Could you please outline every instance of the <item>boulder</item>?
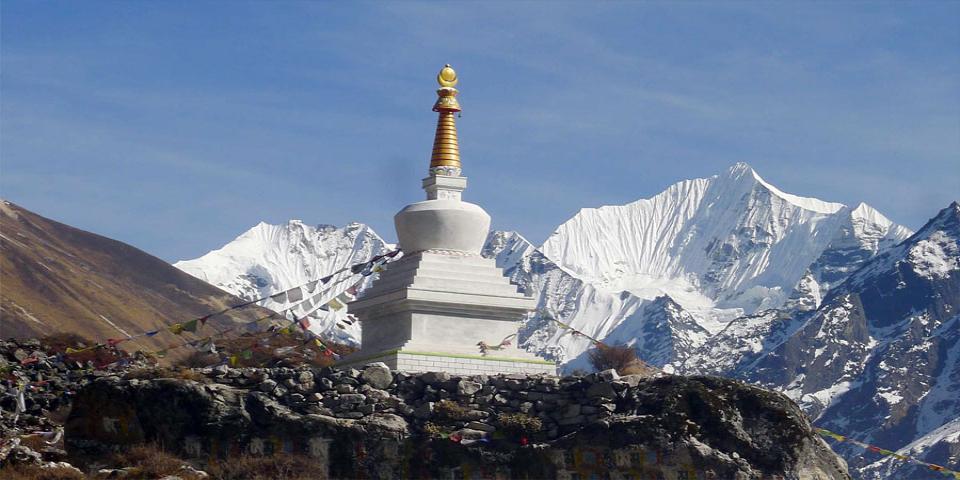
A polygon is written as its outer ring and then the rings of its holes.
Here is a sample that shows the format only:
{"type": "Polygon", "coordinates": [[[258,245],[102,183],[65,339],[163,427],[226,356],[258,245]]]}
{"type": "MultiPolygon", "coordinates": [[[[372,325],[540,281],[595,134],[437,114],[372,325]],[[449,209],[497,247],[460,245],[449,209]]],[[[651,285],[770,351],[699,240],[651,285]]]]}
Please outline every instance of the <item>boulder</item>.
{"type": "Polygon", "coordinates": [[[481,390],[482,386],[480,383],[461,379],[456,386],[457,394],[461,396],[471,396],[475,394],[481,390]]]}
{"type": "Polygon", "coordinates": [[[390,386],[393,382],[393,376],[389,368],[383,363],[374,363],[366,366],[363,370],[360,376],[361,381],[362,381],[376,389],[384,389],[390,386]]]}
{"type": "Polygon", "coordinates": [[[588,397],[595,398],[614,399],[617,395],[611,383],[602,382],[592,384],[588,389],[587,392],[588,397]]]}
{"type": "Polygon", "coordinates": [[[421,375],[420,378],[421,381],[432,386],[439,386],[444,383],[451,379],[451,374],[444,372],[428,372],[421,375]]]}

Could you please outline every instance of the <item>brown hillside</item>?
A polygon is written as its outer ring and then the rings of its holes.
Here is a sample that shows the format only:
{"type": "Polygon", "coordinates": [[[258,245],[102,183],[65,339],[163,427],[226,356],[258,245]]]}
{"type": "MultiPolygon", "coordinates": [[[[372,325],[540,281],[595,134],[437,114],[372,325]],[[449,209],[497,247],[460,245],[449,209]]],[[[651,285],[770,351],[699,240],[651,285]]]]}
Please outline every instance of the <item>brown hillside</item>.
{"type": "MultiPolygon", "coordinates": [[[[99,341],[133,335],[202,316],[238,303],[242,300],[179,270],[164,261],[129,245],[44,218],[8,201],[0,200],[0,337],[36,337],[58,332],[76,333],[99,341]]],[[[255,305],[211,320],[197,335],[206,336],[234,322],[251,320],[270,312],[255,305]]],[[[122,344],[130,349],[148,350],[183,340],[165,330],[156,336],[122,344]]]]}

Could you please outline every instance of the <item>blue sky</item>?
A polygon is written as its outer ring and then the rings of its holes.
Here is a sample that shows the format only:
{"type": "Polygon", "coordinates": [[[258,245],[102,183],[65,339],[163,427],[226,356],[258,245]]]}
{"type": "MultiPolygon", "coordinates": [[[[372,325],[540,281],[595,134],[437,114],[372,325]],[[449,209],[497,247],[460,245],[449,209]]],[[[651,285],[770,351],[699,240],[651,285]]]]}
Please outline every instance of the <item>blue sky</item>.
{"type": "Polygon", "coordinates": [[[788,192],[851,204],[866,201],[896,221],[915,229],[960,193],[960,2],[861,3],[669,2],[580,3],[532,2],[487,3],[135,2],[2,2],[0,36],[0,196],[54,219],[132,244],[169,261],[195,257],[222,245],[261,220],[278,223],[294,218],[314,223],[366,222],[391,241],[393,213],[423,196],[418,184],[427,167],[434,128],[435,74],[444,63],[452,63],[459,73],[463,115],[458,122],[464,166],[471,183],[464,197],[487,208],[496,228],[518,230],[537,244],[582,207],[624,203],[651,196],[677,180],[718,174],[736,161],[747,161],[767,180],[788,192]]]}

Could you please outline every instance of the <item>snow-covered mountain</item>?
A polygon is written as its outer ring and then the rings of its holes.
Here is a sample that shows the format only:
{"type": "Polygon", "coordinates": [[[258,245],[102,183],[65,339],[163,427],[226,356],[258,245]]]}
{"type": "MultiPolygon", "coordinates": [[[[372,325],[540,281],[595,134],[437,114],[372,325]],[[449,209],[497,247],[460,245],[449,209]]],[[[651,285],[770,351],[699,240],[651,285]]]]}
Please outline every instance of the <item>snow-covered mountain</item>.
{"type": "MultiPolygon", "coordinates": [[[[373,256],[384,253],[392,247],[369,227],[359,223],[352,223],[340,228],[329,225],[309,226],[298,220],[292,220],[284,225],[273,225],[261,222],[221,248],[210,252],[196,259],[176,262],[174,266],[198,278],[248,300],[252,300],[321,278],[347,266],[367,261],[373,256]]],[[[335,328],[336,319],[344,314],[340,312],[317,312],[317,321],[312,322],[311,329],[318,333],[351,343],[359,340],[359,326],[355,324],[345,329],[335,328]]],[[[263,306],[276,310],[285,305],[268,300],[263,306]]]]}
{"type": "MultiPolygon", "coordinates": [[[[565,362],[570,369],[587,367],[584,352],[592,345],[588,339],[557,330],[550,318],[557,318],[595,338],[607,338],[635,345],[647,362],[670,368],[680,363],[735,318],[786,305],[815,310],[826,292],[862,263],[910,234],[863,203],[855,208],[785,193],[766,182],[746,164],[737,164],[718,176],[678,182],[658,195],[626,205],[585,209],[564,224],[538,249],[516,232],[492,232],[484,249],[521,289],[539,298],[538,308],[521,335],[526,347],[565,362]]],[[[199,258],[174,264],[182,270],[248,299],[294,286],[381,252],[387,247],[379,236],[363,224],[352,224],[340,229],[328,226],[315,228],[293,221],[280,227],[261,223],[222,248],[199,258]]],[[[334,331],[350,341],[359,339],[358,329],[334,331]]],[[[329,321],[320,324],[330,332],[329,321]]]]}
{"type": "Polygon", "coordinates": [[[625,205],[585,209],[559,227],[540,250],[562,268],[591,283],[612,291],[628,291],[644,298],[654,298],[665,293],[698,316],[708,329],[717,330],[722,324],[712,311],[738,309],[745,314],[782,305],[804,275],[812,270],[818,283],[828,288],[852,268],[884,248],[900,242],[911,233],[863,203],[852,209],[843,205],[787,194],[766,182],[748,165],[741,163],[714,177],[678,182],[656,196],[625,205]]]}
{"type": "MultiPolygon", "coordinates": [[[[783,391],[796,400],[819,425],[868,443],[902,449],[904,453],[955,469],[960,468],[960,441],[956,424],[960,410],[960,205],[954,203],[942,211],[911,238],[868,261],[827,294],[819,308],[811,312],[768,311],[759,316],[738,319],[689,357],[681,370],[736,377],[783,391]]],[[[921,470],[865,453],[857,447],[840,443],[839,450],[847,455],[851,468],[861,470],[862,478],[926,478],[921,470]]],[[[941,478],[939,473],[930,473],[929,478],[941,478]]]]}
{"type": "Polygon", "coordinates": [[[712,335],[719,333],[732,320],[789,304],[814,310],[827,292],[861,264],[910,235],[910,230],[895,224],[864,203],[855,207],[787,194],[766,182],[750,167],[741,163],[714,177],[682,181],[651,198],[624,205],[584,209],[557,229],[538,250],[514,239],[509,250],[530,252],[520,258],[499,253],[498,258],[516,283],[540,299],[539,308],[524,339],[528,348],[561,357],[571,369],[585,367],[584,351],[590,347],[589,340],[556,330],[545,317],[556,318],[591,336],[635,345],[644,361],[669,368],[683,361],[712,335]],[[659,332],[667,337],[656,340],[637,332],[659,332]]]}

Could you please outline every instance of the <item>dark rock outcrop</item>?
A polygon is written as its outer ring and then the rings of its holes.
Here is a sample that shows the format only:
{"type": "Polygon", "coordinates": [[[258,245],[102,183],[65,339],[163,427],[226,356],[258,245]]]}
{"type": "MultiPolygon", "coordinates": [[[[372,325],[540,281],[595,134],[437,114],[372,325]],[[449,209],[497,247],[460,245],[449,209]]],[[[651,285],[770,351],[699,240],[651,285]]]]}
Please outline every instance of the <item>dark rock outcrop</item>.
{"type": "Polygon", "coordinates": [[[299,453],[311,456],[335,478],[446,478],[452,475],[504,475],[510,478],[621,478],[662,474],[669,478],[762,478],[847,479],[846,465],[818,438],[796,405],[782,395],[734,381],[708,377],[619,377],[611,371],[580,377],[485,376],[462,378],[440,373],[414,375],[386,371],[377,364],[365,370],[249,369],[205,369],[196,381],[174,378],[129,379],[113,376],[98,379],[79,392],[66,425],[66,447],[72,455],[95,455],[140,442],[155,442],[193,459],[227,458],[247,454],[299,453]]]}

